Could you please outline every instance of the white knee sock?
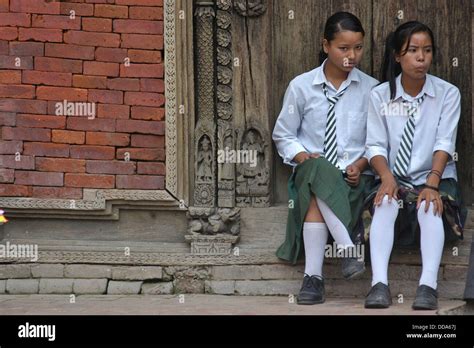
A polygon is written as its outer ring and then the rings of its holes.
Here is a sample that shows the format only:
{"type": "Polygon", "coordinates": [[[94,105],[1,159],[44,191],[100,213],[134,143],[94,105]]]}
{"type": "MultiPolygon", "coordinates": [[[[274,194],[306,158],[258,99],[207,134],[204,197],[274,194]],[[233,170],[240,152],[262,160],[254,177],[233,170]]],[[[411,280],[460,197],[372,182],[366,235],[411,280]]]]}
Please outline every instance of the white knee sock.
{"type": "Polygon", "coordinates": [[[325,248],[328,237],[328,231],[325,223],[309,222],[305,222],[303,226],[303,234],[305,253],[305,273],[311,276],[313,275],[322,276],[322,268],[324,260],[325,248]]]}
{"type": "Polygon", "coordinates": [[[370,247],[372,274],[372,287],[379,282],[381,282],[388,285],[388,268],[390,256],[394,242],[394,227],[399,208],[396,200],[392,198],[392,202],[388,203],[388,196],[385,196],[380,206],[376,207],[370,230],[370,247]]]}
{"type": "Polygon", "coordinates": [[[318,206],[327,226],[339,249],[340,248],[345,248],[354,246],[354,245],[350,237],[349,233],[344,225],[337,217],[325,202],[320,199],[316,197],[318,206]]]}
{"type": "Polygon", "coordinates": [[[433,212],[433,203],[430,204],[428,212],[425,214],[425,201],[423,201],[420,206],[418,212],[418,220],[420,227],[420,243],[422,258],[422,274],[418,285],[426,285],[436,289],[437,287],[437,282],[438,272],[441,261],[443,250],[445,236],[442,218],[438,215],[435,216],[433,212]]]}

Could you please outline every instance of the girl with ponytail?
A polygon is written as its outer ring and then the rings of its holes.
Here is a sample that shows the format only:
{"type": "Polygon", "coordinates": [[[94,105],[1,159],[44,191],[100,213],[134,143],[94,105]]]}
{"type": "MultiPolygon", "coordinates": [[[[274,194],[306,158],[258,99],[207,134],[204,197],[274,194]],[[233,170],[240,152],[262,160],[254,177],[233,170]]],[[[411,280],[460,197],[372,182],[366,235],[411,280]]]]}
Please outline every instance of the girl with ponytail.
{"type": "Polygon", "coordinates": [[[437,308],[437,276],[445,240],[451,241],[462,237],[462,228],[466,213],[461,203],[455,163],[455,147],[458,123],[461,109],[460,93],[457,87],[428,73],[436,50],[433,32],[428,26],[417,21],[411,21],[403,24],[387,37],[385,53],[381,76],[382,83],[373,89],[370,95],[367,125],[366,158],[380,179],[380,183],[373,193],[373,218],[370,230],[370,250],[372,269],[372,287],[365,301],[365,308],[386,308],[392,303],[387,275],[390,255],[395,241],[400,245],[421,247],[422,272],[413,306],[415,310],[437,308]]]}
{"type": "Polygon", "coordinates": [[[365,32],[359,19],[351,13],[339,12],[327,19],[320,57],[321,66],[297,77],[291,81],[285,96],[282,109],[272,135],[278,151],[285,163],[293,167],[293,173],[288,184],[290,202],[294,204],[289,210],[286,239],[277,252],[277,257],[295,263],[305,250],[305,274],[300,292],[297,299],[298,304],[312,304],[321,303],[325,301],[324,281],[322,268],[329,232],[337,244],[337,251],[345,250],[342,273],[348,280],[361,275],[365,270],[363,255],[356,254],[358,240],[354,232],[360,221],[364,200],[372,187],[373,176],[364,157],[365,147],[367,110],[369,91],[379,82],[356,68],[362,58],[365,32]]]}

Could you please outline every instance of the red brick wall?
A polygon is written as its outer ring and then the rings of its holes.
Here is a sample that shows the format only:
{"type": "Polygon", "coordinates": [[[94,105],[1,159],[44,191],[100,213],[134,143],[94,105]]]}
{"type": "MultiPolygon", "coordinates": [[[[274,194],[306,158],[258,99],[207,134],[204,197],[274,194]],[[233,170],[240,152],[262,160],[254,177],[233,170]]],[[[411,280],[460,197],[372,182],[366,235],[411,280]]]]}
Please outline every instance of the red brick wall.
{"type": "Polygon", "coordinates": [[[0,0],[0,196],[21,196],[28,197],[81,199],[83,188],[130,189],[163,189],[165,170],[163,51],[163,0],[70,0],[66,1],[44,0],[0,0]],[[70,103],[95,103],[95,115],[57,114],[57,103],[65,100],[70,103]],[[71,18],[71,11],[75,11],[75,18],[71,18]]]}

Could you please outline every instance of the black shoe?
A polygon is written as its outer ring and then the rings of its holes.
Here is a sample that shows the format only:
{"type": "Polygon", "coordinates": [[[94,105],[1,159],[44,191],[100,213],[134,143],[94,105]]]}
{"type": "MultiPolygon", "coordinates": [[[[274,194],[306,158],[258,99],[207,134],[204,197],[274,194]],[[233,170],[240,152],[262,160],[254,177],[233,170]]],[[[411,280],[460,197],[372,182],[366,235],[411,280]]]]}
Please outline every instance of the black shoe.
{"type": "Polygon", "coordinates": [[[313,275],[314,276],[310,276],[306,274],[304,277],[303,284],[299,293],[297,297],[297,304],[302,305],[310,305],[323,303],[325,300],[325,295],[324,280],[322,277],[313,275]]]}
{"type": "Polygon", "coordinates": [[[392,300],[389,287],[383,283],[379,282],[372,287],[366,298],[365,303],[365,308],[388,308],[392,304],[392,300]]]}
{"type": "Polygon", "coordinates": [[[417,310],[434,310],[438,309],[438,294],[436,290],[426,285],[420,285],[417,290],[415,300],[412,306],[412,309],[417,310]]]}
{"type": "Polygon", "coordinates": [[[364,273],[366,269],[365,266],[365,262],[358,259],[354,257],[346,257],[348,258],[343,258],[342,263],[342,273],[345,279],[352,279],[356,278],[360,276],[364,273]]]}

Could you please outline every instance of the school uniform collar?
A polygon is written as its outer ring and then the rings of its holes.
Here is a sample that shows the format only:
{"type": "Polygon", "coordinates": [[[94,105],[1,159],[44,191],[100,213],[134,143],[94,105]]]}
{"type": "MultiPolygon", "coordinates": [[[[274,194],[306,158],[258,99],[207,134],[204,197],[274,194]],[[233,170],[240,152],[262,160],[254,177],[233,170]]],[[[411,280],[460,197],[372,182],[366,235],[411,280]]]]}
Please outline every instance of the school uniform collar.
{"type": "Polygon", "coordinates": [[[401,81],[401,75],[403,74],[399,74],[396,79],[396,94],[394,100],[399,100],[397,99],[401,98],[408,101],[412,101],[424,95],[427,95],[431,97],[435,97],[435,92],[431,75],[427,74],[425,83],[420,93],[414,98],[408,95],[404,90],[401,81]]]}
{"type": "MultiPolygon", "coordinates": [[[[327,58],[320,67],[316,69],[316,73],[314,78],[313,81],[313,85],[321,85],[325,83],[329,85],[329,83],[324,73],[324,68],[327,61],[327,58]]],[[[351,82],[357,82],[358,84],[361,80],[357,68],[353,68],[355,69],[352,69],[343,85],[347,83],[347,87],[351,82]]]]}

